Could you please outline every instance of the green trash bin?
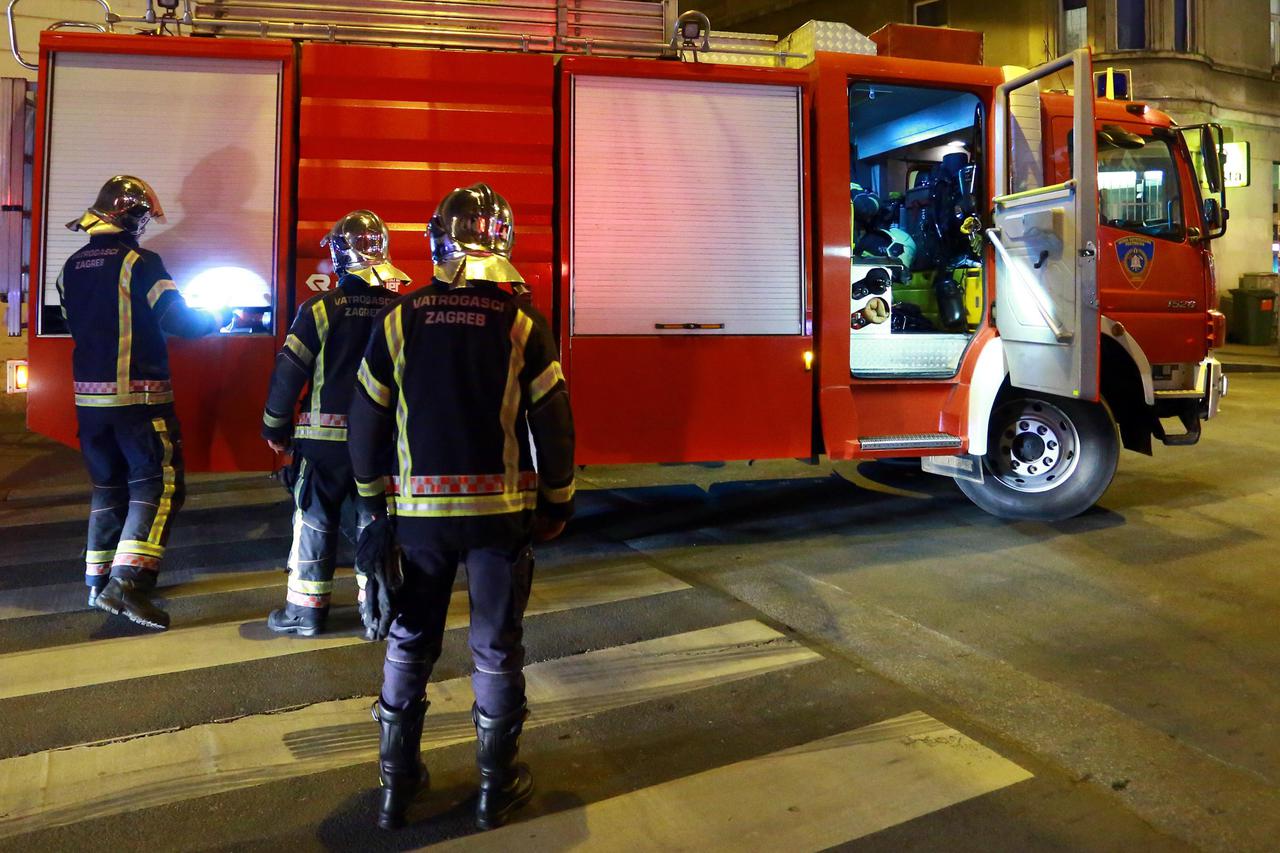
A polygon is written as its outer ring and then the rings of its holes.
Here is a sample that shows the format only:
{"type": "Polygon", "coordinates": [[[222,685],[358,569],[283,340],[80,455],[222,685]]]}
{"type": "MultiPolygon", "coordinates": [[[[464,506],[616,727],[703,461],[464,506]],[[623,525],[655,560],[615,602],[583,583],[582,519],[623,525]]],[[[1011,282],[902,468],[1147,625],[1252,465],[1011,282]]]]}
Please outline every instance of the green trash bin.
{"type": "Polygon", "coordinates": [[[1252,290],[1232,289],[1232,308],[1230,330],[1230,338],[1237,343],[1249,345],[1266,345],[1276,341],[1275,303],[1277,295],[1275,291],[1267,289],[1252,290]]]}

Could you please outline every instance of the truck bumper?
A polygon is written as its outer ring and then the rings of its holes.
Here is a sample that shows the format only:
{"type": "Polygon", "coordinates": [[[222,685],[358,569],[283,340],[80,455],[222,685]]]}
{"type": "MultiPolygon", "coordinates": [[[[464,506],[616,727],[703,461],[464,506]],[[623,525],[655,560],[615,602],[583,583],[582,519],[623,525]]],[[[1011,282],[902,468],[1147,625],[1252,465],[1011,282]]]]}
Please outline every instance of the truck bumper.
{"type": "Polygon", "coordinates": [[[1198,365],[1197,383],[1203,393],[1201,408],[1201,418],[1206,420],[1214,417],[1218,414],[1220,401],[1228,393],[1228,380],[1220,362],[1211,356],[1198,365]]]}

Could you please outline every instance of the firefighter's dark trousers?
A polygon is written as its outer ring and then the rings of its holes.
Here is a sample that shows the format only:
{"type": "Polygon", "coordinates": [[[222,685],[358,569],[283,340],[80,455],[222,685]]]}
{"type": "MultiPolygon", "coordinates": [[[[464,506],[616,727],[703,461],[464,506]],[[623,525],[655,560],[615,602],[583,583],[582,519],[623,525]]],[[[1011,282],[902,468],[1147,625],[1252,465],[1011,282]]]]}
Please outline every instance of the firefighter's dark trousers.
{"type": "Polygon", "coordinates": [[[294,490],[295,508],[292,545],[287,564],[288,576],[286,600],[294,612],[304,608],[317,615],[327,614],[332,592],[343,502],[357,493],[346,443],[342,441],[307,440],[296,443],[301,462],[294,490]]]}
{"type": "Polygon", "coordinates": [[[525,701],[523,616],[529,597],[533,571],[533,559],[531,546],[448,551],[402,544],[402,563],[406,580],[396,600],[400,610],[391,627],[387,642],[382,699],[392,709],[406,709],[424,694],[431,671],[440,654],[453,585],[459,565],[465,565],[470,603],[469,639],[474,663],[472,682],[477,704],[488,717],[502,716],[520,707],[525,701]]]}
{"type": "Polygon", "coordinates": [[[180,428],[171,406],[128,406],[120,407],[77,407],[81,449],[93,487],[86,554],[86,585],[104,586],[109,576],[134,580],[144,587],[154,587],[173,522],[185,499],[184,471],[180,428]]]}

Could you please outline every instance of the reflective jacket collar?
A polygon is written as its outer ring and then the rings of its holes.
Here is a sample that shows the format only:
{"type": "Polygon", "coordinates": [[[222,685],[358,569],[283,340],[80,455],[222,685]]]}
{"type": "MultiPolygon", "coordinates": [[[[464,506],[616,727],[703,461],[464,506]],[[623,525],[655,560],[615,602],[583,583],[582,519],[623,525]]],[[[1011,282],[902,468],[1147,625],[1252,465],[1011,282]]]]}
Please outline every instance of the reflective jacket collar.
{"type": "Polygon", "coordinates": [[[338,287],[345,292],[349,294],[356,294],[364,292],[372,288],[371,286],[359,276],[352,273],[347,273],[342,276],[338,283],[338,287]]]}
{"type": "Polygon", "coordinates": [[[136,238],[132,235],[121,232],[117,233],[99,234],[90,236],[89,245],[96,247],[101,247],[114,244],[122,244],[132,249],[139,249],[139,244],[136,238]]]}

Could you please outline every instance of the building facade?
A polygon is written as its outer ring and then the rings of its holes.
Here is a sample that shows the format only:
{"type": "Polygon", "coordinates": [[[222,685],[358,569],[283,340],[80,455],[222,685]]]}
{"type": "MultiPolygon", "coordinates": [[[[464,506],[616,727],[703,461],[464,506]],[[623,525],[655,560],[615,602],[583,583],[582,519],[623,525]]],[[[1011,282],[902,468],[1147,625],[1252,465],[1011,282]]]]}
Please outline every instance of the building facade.
{"type": "Polygon", "coordinates": [[[1234,155],[1243,156],[1232,164],[1244,185],[1229,188],[1230,226],[1227,235],[1214,245],[1220,293],[1238,286],[1242,274],[1280,271],[1280,0],[1028,0],[994,3],[989,0],[868,0],[856,4],[842,0],[716,0],[694,4],[709,15],[714,29],[785,34],[811,19],[842,21],[867,34],[892,21],[973,29],[984,33],[985,64],[1030,67],[1087,44],[1093,50],[1095,69],[1130,69],[1134,98],[1166,112],[1183,125],[1213,120],[1223,125],[1234,155]]]}

